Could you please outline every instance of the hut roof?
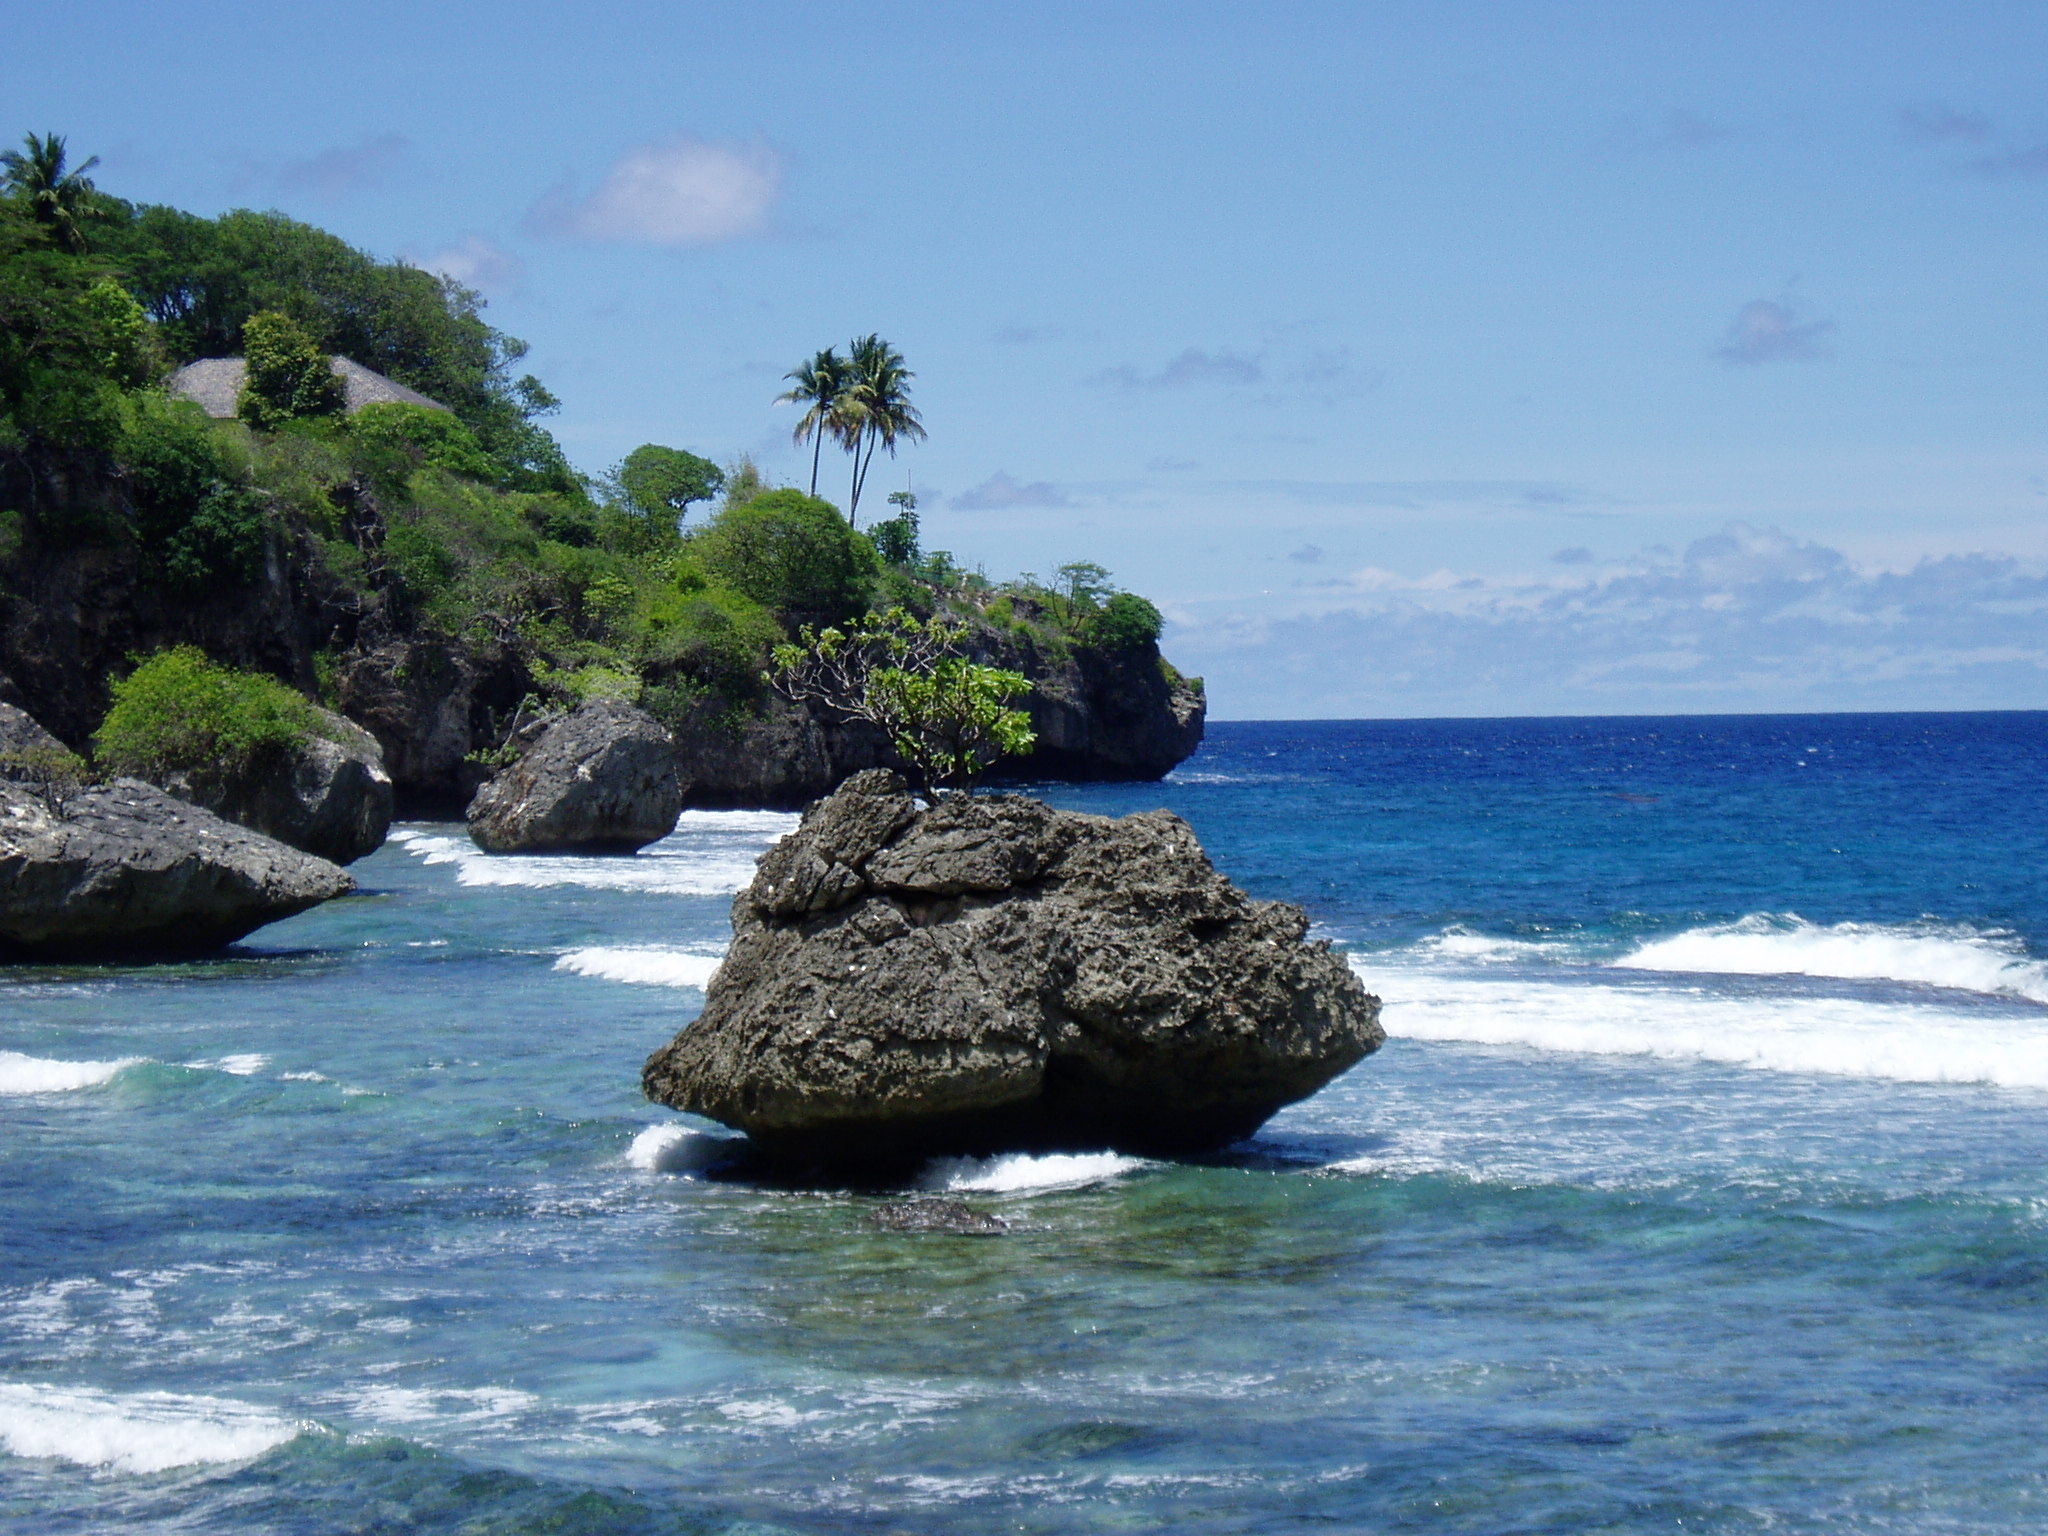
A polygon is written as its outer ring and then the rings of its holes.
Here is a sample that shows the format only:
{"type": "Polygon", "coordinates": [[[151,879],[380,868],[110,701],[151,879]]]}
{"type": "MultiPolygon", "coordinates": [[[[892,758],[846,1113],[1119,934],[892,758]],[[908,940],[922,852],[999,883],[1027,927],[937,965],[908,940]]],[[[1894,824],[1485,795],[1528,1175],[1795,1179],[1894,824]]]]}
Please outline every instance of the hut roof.
{"type": "MultiPolygon", "coordinates": [[[[196,402],[209,416],[219,419],[235,417],[246,374],[246,362],[242,357],[199,359],[175,371],[166,384],[171,395],[196,402]]],[[[343,381],[345,413],[352,414],[372,403],[405,403],[443,411],[449,408],[348,358],[335,355],[331,368],[343,381]]]]}

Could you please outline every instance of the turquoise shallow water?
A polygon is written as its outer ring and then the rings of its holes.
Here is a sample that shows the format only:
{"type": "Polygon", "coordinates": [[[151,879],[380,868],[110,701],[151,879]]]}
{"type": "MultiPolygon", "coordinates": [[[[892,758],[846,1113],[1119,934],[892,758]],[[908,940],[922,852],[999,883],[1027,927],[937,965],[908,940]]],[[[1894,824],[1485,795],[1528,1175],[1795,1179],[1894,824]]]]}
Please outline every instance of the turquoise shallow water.
{"type": "Polygon", "coordinates": [[[881,1196],[769,1189],[703,1176],[718,1143],[637,1096],[639,1061],[696,1011],[734,889],[789,817],[690,813],[674,839],[633,861],[484,859],[451,827],[416,827],[358,868],[366,893],[265,931],[227,960],[178,968],[8,972],[0,997],[0,1530],[502,1532],[2029,1531],[2048,1527],[2048,1153],[2048,716],[2011,716],[1226,726],[1166,785],[1046,788],[1057,802],[1106,812],[1171,805],[1254,893],[1302,901],[1387,1001],[1388,1048],[1227,1156],[1179,1166],[1103,1157],[935,1166],[924,1176],[1013,1223],[995,1239],[882,1232],[870,1218],[881,1196]]]}

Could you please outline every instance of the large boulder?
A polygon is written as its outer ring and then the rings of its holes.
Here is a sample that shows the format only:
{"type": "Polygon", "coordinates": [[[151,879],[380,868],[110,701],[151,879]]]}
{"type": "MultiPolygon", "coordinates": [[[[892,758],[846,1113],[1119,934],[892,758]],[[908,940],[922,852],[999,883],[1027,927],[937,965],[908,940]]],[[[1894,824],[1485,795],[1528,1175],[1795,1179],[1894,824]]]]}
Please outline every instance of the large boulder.
{"type": "Polygon", "coordinates": [[[160,787],[215,814],[337,864],[351,863],[383,845],[393,813],[393,788],[378,741],[369,732],[332,712],[319,709],[320,733],[290,753],[267,753],[236,773],[198,770],[165,776],[160,787]]]}
{"type": "Polygon", "coordinates": [[[682,808],[684,791],[677,773],[674,743],[668,731],[644,712],[617,700],[593,700],[547,727],[516,762],[480,788],[466,811],[470,834],[479,847],[491,852],[631,852],[672,832],[682,808]]]}
{"type": "Polygon", "coordinates": [[[894,772],[858,773],[761,860],[753,884],[734,902],[734,942],[708,988],[704,1013],[646,1062],[642,1083],[649,1098],[744,1130],[765,1153],[821,1167],[884,1165],[941,1153],[1110,1148],[1165,1154],[1216,1148],[1248,1135],[1279,1108],[1311,1093],[1380,1045],[1379,1006],[1325,942],[1305,942],[1307,916],[1295,906],[1252,900],[1215,872],[1186,823],[1164,810],[1115,820],[1054,810],[1026,796],[952,797],[920,811],[894,772]]]}
{"type": "Polygon", "coordinates": [[[91,959],[205,953],[354,888],[354,880],[339,867],[224,820],[139,780],[122,778],[109,785],[78,788],[58,801],[13,782],[0,781],[0,952],[13,959],[91,959]]]}

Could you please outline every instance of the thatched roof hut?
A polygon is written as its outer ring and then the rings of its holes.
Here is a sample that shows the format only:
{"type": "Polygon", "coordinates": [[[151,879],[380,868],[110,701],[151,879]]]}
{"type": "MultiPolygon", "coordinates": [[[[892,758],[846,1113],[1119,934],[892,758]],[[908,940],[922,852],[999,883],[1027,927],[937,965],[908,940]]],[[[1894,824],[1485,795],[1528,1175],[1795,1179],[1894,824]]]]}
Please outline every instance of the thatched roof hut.
{"type": "MultiPolygon", "coordinates": [[[[235,417],[246,374],[246,363],[242,357],[199,359],[175,371],[167,382],[169,394],[198,403],[209,416],[220,420],[235,417]]],[[[372,403],[404,403],[446,412],[449,408],[346,357],[336,356],[331,359],[333,371],[343,380],[345,413],[352,414],[372,403]]]]}

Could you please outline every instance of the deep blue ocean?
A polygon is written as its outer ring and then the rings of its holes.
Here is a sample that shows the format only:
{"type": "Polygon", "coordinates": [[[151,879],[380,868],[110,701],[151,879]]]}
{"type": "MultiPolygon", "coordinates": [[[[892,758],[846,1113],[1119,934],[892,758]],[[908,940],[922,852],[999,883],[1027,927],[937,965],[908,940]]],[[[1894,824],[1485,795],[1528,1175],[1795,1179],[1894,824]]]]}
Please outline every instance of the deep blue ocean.
{"type": "Polygon", "coordinates": [[[2048,714],[1216,724],[1204,749],[1162,785],[1039,787],[1056,804],[1114,814],[1166,805],[1190,820],[1219,867],[1256,895],[1299,901],[1385,1000],[1386,1048],[1225,1156],[1179,1165],[1103,1155],[935,1163],[920,1178],[1011,1222],[997,1238],[882,1231],[874,1194],[765,1188],[708,1176],[718,1136],[639,1098],[640,1061],[692,1017],[725,940],[729,899],[792,816],[688,812],[671,839],[629,860],[482,856],[455,826],[411,825],[357,868],[363,893],[263,931],[221,961],[172,967],[0,971],[0,1531],[341,1533],[1788,1532],[2040,1533],[2048,1512],[2048,714]]]}

